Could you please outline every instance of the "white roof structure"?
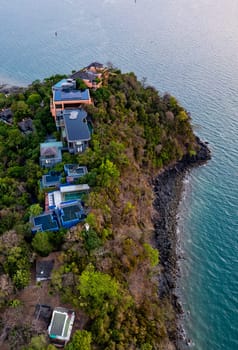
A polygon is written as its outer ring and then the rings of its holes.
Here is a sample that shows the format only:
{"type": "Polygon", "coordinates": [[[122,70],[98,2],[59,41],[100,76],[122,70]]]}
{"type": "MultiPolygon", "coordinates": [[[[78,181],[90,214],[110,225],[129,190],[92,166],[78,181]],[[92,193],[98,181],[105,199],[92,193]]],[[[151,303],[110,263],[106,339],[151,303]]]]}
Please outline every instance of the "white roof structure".
{"type": "Polygon", "coordinates": [[[74,321],[75,317],[75,313],[73,311],[60,307],[56,307],[53,312],[50,324],[48,328],[48,333],[50,338],[60,340],[64,342],[65,342],[69,341],[71,334],[74,321]]]}
{"type": "Polygon", "coordinates": [[[89,191],[90,188],[88,184],[78,184],[76,185],[70,185],[64,186],[60,186],[60,192],[63,193],[73,192],[80,191],[89,191]]]}

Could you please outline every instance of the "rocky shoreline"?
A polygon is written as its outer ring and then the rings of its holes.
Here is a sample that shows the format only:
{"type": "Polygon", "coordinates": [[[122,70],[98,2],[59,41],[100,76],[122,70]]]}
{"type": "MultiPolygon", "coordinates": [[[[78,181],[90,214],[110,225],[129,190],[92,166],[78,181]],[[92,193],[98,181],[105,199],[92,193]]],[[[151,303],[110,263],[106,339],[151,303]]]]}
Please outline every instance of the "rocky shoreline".
{"type": "Polygon", "coordinates": [[[27,89],[24,87],[17,86],[13,85],[5,84],[0,84],[0,93],[7,94],[15,94],[20,93],[25,91],[27,89]]]}
{"type": "Polygon", "coordinates": [[[184,338],[184,333],[181,327],[180,321],[183,311],[175,290],[178,271],[177,261],[179,257],[177,253],[177,235],[176,231],[177,223],[177,212],[181,197],[183,186],[183,180],[186,173],[188,171],[194,166],[198,166],[204,163],[211,158],[211,153],[206,143],[203,143],[197,136],[197,142],[200,147],[200,149],[196,156],[186,156],[178,163],[159,174],[154,181],[154,189],[155,197],[154,206],[156,213],[154,217],[154,223],[157,246],[160,253],[160,262],[162,266],[162,272],[159,277],[159,294],[160,298],[167,297],[169,298],[173,306],[177,316],[176,325],[176,332],[170,335],[171,341],[174,343],[177,350],[184,350],[188,349],[188,340],[184,338]]]}

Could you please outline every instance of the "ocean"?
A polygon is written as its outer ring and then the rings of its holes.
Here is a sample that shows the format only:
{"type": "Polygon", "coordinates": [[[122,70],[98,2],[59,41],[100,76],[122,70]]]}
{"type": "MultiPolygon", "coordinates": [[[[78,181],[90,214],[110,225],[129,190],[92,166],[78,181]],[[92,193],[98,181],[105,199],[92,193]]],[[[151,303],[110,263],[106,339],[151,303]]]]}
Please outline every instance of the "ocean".
{"type": "Polygon", "coordinates": [[[161,93],[168,92],[176,96],[180,103],[191,113],[194,129],[201,139],[208,141],[212,154],[212,159],[204,166],[192,170],[185,179],[183,197],[181,201],[178,216],[178,234],[181,253],[178,287],[185,314],[182,321],[193,350],[238,350],[238,209],[237,205],[238,191],[238,144],[237,140],[238,124],[238,0],[84,0],[0,0],[0,84],[5,83],[20,85],[26,85],[37,79],[42,79],[56,73],[69,73],[96,60],[105,64],[110,62],[125,72],[134,71],[139,78],[147,77],[147,84],[155,86],[161,93]]]}

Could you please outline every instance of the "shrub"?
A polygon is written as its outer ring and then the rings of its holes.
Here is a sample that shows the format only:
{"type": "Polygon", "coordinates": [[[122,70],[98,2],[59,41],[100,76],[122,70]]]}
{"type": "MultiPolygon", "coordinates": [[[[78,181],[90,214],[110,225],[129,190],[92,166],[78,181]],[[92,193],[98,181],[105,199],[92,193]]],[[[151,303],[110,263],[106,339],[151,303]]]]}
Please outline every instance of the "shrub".
{"type": "Polygon", "coordinates": [[[116,302],[119,298],[119,285],[117,281],[109,275],[101,272],[95,271],[93,265],[90,264],[83,272],[80,277],[80,281],[78,288],[80,292],[81,297],[85,300],[87,304],[87,308],[89,312],[92,316],[99,313],[100,314],[108,308],[114,309],[116,302]]]}
{"type": "Polygon", "coordinates": [[[71,341],[70,342],[66,347],[66,350],[91,350],[91,345],[92,337],[91,333],[85,330],[77,330],[74,334],[71,341]]]}
{"type": "Polygon", "coordinates": [[[32,241],[32,246],[34,250],[42,256],[47,256],[53,249],[52,243],[51,243],[50,239],[49,232],[40,232],[36,233],[32,241]]]}
{"type": "Polygon", "coordinates": [[[152,267],[156,266],[159,262],[159,252],[158,250],[153,248],[150,244],[146,243],[145,242],[144,247],[146,254],[150,261],[152,267]]]}

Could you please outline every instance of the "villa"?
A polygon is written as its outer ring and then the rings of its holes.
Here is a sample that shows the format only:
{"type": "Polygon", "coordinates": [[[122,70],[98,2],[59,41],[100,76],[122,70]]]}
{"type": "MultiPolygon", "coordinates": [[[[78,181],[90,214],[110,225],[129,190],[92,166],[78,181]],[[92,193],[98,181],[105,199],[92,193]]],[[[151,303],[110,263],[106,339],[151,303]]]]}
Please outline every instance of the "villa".
{"type": "Polygon", "coordinates": [[[83,208],[81,202],[76,200],[76,201],[62,203],[59,210],[61,223],[63,228],[70,228],[77,225],[80,222],[85,219],[86,216],[83,208]]]}
{"type": "Polygon", "coordinates": [[[87,66],[87,68],[88,70],[97,72],[99,71],[103,71],[105,68],[103,64],[98,62],[93,62],[87,66]]]}
{"type": "Polygon", "coordinates": [[[46,203],[48,204],[48,208],[45,209],[49,211],[60,207],[61,203],[62,203],[74,200],[81,200],[82,196],[85,194],[89,193],[90,188],[88,184],[61,184],[59,188],[59,190],[46,193],[46,203]]]}
{"type": "Polygon", "coordinates": [[[96,89],[101,87],[102,83],[103,73],[105,73],[105,68],[103,64],[96,62],[94,62],[89,65],[83,69],[74,73],[69,77],[72,79],[81,79],[89,89],[90,88],[96,89]]]}
{"type": "Polygon", "coordinates": [[[54,260],[42,259],[38,259],[36,262],[36,281],[39,282],[43,281],[48,280],[51,278],[51,273],[53,269],[54,264],[54,260]]]}
{"type": "Polygon", "coordinates": [[[56,121],[56,126],[60,126],[57,122],[57,116],[61,115],[62,112],[66,109],[77,109],[81,107],[86,104],[90,104],[92,103],[88,89],[82,90],[76,90],[76,84],[75,80],[68,78],[70,79],[63,79],[56,84],[52,88],[53,97],[51,100],[50,109],[52,115],[56,121]]]}
{"type": "Polygon", "coordinates": [[[32,233],[34,234],[38,232],[51,231],[58,231],[59,229],[59,225],[57,217],[57,214],[54,212],[56,211],[49,211],[35,217],[31,218],[32,226],[32,233]]]}
{"type": "Polygon", "coordinates": [[[62,138],[66,143],[67,141],[68,151],[73,154],[82,152],[86,149],[91,138],[91,133],[87,121],[87,113],[82,109],[76,110],[63,110],[63,121],[61,124],[61,130],[62,138]]]}
{"type": "MultiPolygon", "coordinates": [[[[81,201],[78,199],[73,200],[68,200],[64,202],[57,203],[57,205],[50,202],[44,213],[40,215],[34,217],[30,219],[32,226],[31,232],[34,234],[38,232],[53,231],[58,231],[61,227],[66,228],[70,228],[76,225],[85,219],[86,217],[85,211],[81,201]]],[[[59,193],[59,191],[54,192],[47,195],[50,196],[53,194],[53,199],[51,197],[51,200],[55,199],[59,193]]]]}
{"type": "Polygon", "coordinates": [[[80,166],[76,164],[65,164],[64,166],[64,170],[66,175],[66,179],[67,183],[72,183],[76,181],[83,176],[85,176],[88,172],[87,167],[85,166],[80,166]]]}
{"type": "Polygon", "coordinates": [[[61,162],[62,160],[62,152],[61,152],[63,145],[61,141],[57,141],[53,140],[52,141],[48,141],[40,144],[40,163],[41,167],[52,167],[56,164],[61,162]]]}
{"type": "Polygon", "coordinates": [[[58,172],[54,171],[50,171],[49,173],[42,176],[41,185],[42,188],[59,188],[61,181],[61,174],[58,172]]]}
{"type": "Polygon", "coordinates": [[[53,311],[53,312],[50,324],[48,328],[48,334],[51,340],[55,346],[60,347],[64,347],[70,339],[71,334],[74,321],[75,317],[75,315],[74,311],[64,308],[60,307],[56,307],[53,311]]]}
{"type": "Polygon", "coordinates": [[[90,88],[96,89],[102,86],[102,82],[101,77],[102,79],[102,73],[99,73],[88,70],[83,71],[83,70],[76,72],[70,76],[72,77],[70,78],[77,79],[81,79],[89,89],[90,88]]]}

